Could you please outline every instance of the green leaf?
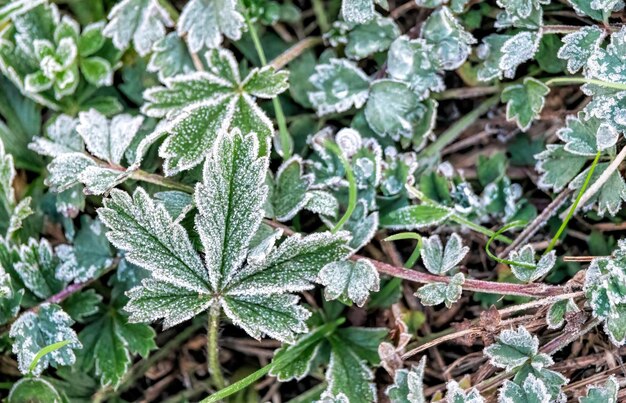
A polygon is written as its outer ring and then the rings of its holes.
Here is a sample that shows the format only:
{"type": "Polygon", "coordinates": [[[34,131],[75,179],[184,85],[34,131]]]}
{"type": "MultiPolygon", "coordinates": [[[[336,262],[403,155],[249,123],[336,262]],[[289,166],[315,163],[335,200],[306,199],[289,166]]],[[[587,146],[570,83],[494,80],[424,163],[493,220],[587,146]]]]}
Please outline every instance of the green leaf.
{"type": "Polygon", "coordinates": [[[109,86],[113,84],[113,69],[109,61],[100,57],[94,56],[80,60],[80,69],[83,75],[88,82],[96,87],[109,86]]]}
{"type": "Polygon", "coordinates": [[[578,312],[579,309],[572,299],[558,301],[550,305],[549,309],[546,315],[546,321],[549,329],[557,329],[563,326],[565,322],[565,318],[567,313],[574,312],[578,312]]]}
{"type": "Polygon", "coordinates": [[[388,387],[385,392],[390,399],[392,403],[426,403],[426,399],[424,395],[424,390],[423,380],[426,361],[426,356],[423,356],[418,365],[414,365],[410,370],[404,369],[395,370],[394,384],[388,387]]]}
{"type": "Polygon", "coordinates": [[[315,74],[312,75],[309,80],[315,88],[315,91],[309,92],[308,95],[309,100],[316,110],[319,115],[344,112],[352,108],[361,108],[367,100],[369,88],[369,79],[361,69],[353,62],[346,59],[330,59],[329,64],[319,64],[315,66],[315,74]]]}
{"type": "Polygon", "coordinates": [[[556,263],[556,255],[555,251],[542,255],[537,263],[536,261],[534,248],[529,243],[517,251],[511,251],[509,255],[509,261],[522,263],[522,265],[510,264],[511,270],[515,277],[523,282],[532,282],[541,278],[549,273],[556,263]],[[535,267],[525,267],[530,265],[535,267]]]}
{"type": "Polygon", "coordinates": [[[13,268],[23,282],[25,287],[36,296],[41,299],[45,299],[62,290],[67,283],[56,277],[56,273],[58,260],[53,254],[52,248],[46,239],[37,240],[30,238],[27,244],[20,245],[19,252],[19,261],[14,264],[13,268]]]}
{"type": "Polygon", "coordinates": [[[62,302],[62,308],[71,318],[77,322],[82,323],[86,321],[86,318],[98,312],[100,304],[103,298],[92,289],[89,289],[84,291],[75,293],[71,295],[62,302]]]}
{"type": "Polygon", "coordinates": [[[476,43],[476,39],[469,33],[465,31],[463,27],[448,8],[444,6],[432,12],[424,23],[421,30],[421,37],[434,46],[433,50],[437,58],[439,63],[444,70],[453,70],[459,68],[465,61],[471,52],[471,45],[476,43]]]}
{"type": "Polygon", "coordinates": [[[128,323],[125,316],[115,310],[111,310],[85,327],[79,334],[79,338],[84,347],[80,355],[82,359],[82,371],[88,371],[95,366],[95,374],[99,376],[101,385],[116,388],[128,370],[132,361],[132,354],[138,354],[146,358],[151,350],[155,349],[156,345],[154,341],[155,333],[151,327],[141,324],[128,323]]]}
{"type": "Polygon", "coordinates": [[[376,81],[372,84],[369,97],[365,109],[365,117],[372,130],[380,136],[389,137],[395,141],[401,141],[405,149],[411,144],[414,150],[420,150],[424,145],[428,135],[432,133],[435,121],[437,105],[436,101],[429,100],[424,103],[420,102],[420,98],[405,83],[393,80],[385,79],[376,81]]]}
{"type": "Polygon", "coordinates": [[[237,2],[233,0],[191,0],[184,7],[177,25],[177,30],[180,36],[185,36],[191,52],[199,52],[203,47],[212,48],[219,48],[224,36],[234,41],[241,39],[241,32],[244,25],[244,18],[236,9],[237,2]]]}
{"type": "Polygon", "coordinates": [[[584,397],[579,397],[579,403],[618,403],[618,398],[619,384],[614,375],[610,375],[607,380],[603,386],[594,385],[587,388],[587,395],[584,397]]]}
{"type": "Polygon", "coordinates": [[[499,391],[499,401],[503,403],[547,403],[551,401],[550,396],[544,383],[539,379],[531,375],[525,381],[521,387],[513,382],[507,380],[499,391]]]}
{"type": "Polygon", "coordinates": [[[341,14],[344,20],[351,23],[356,23],[360,24],[365,23],[375,17],[374,4],[374,0],[342,0],[341,9],[341,14]]]}
{"type": "Polygon", "coordinates": [[[563,45],[558,51],[557,56],[562,59],[567,61],[567,69],[572,75],[580,69],[586,66],[589,59],[604,40],[604,30],[594,25],[582,27],[576,31],[563,37],[563,45]]]}
{"type": "Polygon", "coordinates": [[[186,74],[194,71],[193,62],[184,41],[176,33],[172,32],[155,43],[152,48],[152,54],[146,70],[157,73],[160,81],[164,82],[167,78],[175,76],[179,74],[186,74]]]}
{"type": "Polygon", "coordinates": [[[49,403],[51,402],[58,403],[62,402],[61,396],[52,384],[46,380],[39,378],[22,378],[13,385],[9,393],[8,400],[9,403],[21,403],[25,402],[34,403],[49,403]]]}
{"type": "Polygon", "coordinates": [[[412,230],[440,224],[452,215],[453,211],[444,207],[440,206],[427,205],[423,204],[403,207],[392,211],[380,218],[380,226],[396,230],[412,230]]]}
{"type": "Polygon", "coordinates": [[[115,47],[123,50],[127,48],[132,41],[135,49],[140,56],[145,56],[150,52],[154,43],[165,36],[165,27],[172,27],[174,23],[165,9],[160,5],[158,0],[123,0],[115,5],[111,10],[108,16],[109,21],[103,31],[104,36],[111,38],[115,47]]]}
{"type": "Polygon", "coordinates": [[[421,255],[424,265],[429,272],[438,275],[443,275],[453,270],[464,258],[469,251],[469,246],[463,246],[462,240],[458,234],[453,233],[448,240],[444,250],[440,237],[436,235],[423,239],[421,251],[421,255]]]}
{"type": "Polygon", "coordinates": [[[548,144],[545,151],[540,153],[535,156],[537,161],[536,170],[542,174],[537,185],[541,188],[551,188],[557,193],[567,186],[572,179],[577,176],[588,160],[588,157],[583,157],[568,152],[563,145],[548,144]]]}
{"type": "Polygon", "coordinates": [[[344,50],[347,57],[356,60],[360,60],[380,52],[386,51],[390,46],[394,39],[400,35],[400,31],[393,19],[376,16],[377,17],[363,24],[357,24],[347,35],[347,43],[344,50]]]}
{"type": "Polygon", "coordinates": [[[472,388],[468,390],[463,390],[457,382],[451,379],[446,385],[447,394],[446,396],[448,403],[484,403],[484,400],[476,388],[472,388]]]}
{"type": "Polygon", "coordinates": [[[516,84],[508,86],[503,90],[501,97],[502,102],[507,102],[506,116],[509,121],[514,120],[520,129],[524,131],[528,130],[533,121],[538,118],[545,102],[545,97],[550,91],[549,87],[540,81],[530,77],[526,77],[522,84],[516,84]]]}
{"type": "Polygon", "coordinates": [[[303,175],[303,160],[298,156],[294,156],[282,164],[278,169],[276,175],[275,183],[270,190],[270,197],[272,214],[278,221],[287,221],[293,218],[301,209],[305,207],[312,197],[308,191],[314,179],[311,174],[303,175]]]}
{"type": "Polygon", "coordinates": [[[75,332],[69,327],[75,322],[57,305],[46,303],[39,306],[39,310],[35,313],[30,311],[23,314],[15,321],[11,327],[9,335],[14,340],[13,351],[18,357],[19,370],[24,374],[31,373],[38,377],[50,364],[55,367],[74,364],[76,358],[73,349],[80,349],[82,346],[75,332]],[[69,344],[45,355],[41,358],[33,369],[28,368],[39,351],[45,347],[69,339],[69,344]]]}
{"type": "Polygon", "coordinates": [[[146,101],[142,108],[143,113],[153,117],[167,117],[167,123],[159,126],[138,148],[144,148],[163,135],[168,136],[159,149],[159,155],[165,159],[165,170],[167,175],[173,175],[181,171],[189,169],[201,163],[214,144],[219,134],[237,128],[246,133],[255,132],[259,139],[260,151],[263,155],[267,154],[267,139],[273,135],[273,124],[263,111],[259,108],[254,100],[253,95],[262,98],[272,98],[287,88],[285,72],[275,72],[271,66],[251,70],[245,80],[241,80],[234,55],[230,51],[223,49],[207,51],[208,71],[175,76],[165,80],[165,87],[152,87],[143,94],[146,101]]]}
{"type": "MultiPolygon", "coordinates": [[[[587,201],[587,206],[596,205],[598,214],[602,216],[607,212],[612,216],[618,213],[622,205],[622,202],[626,200],[626,182],[619,171],[615,171],[610,175],[608,179],[599,190],[587,201]]],[[[571,189],[576,190],[581,188],[588,173],[588,167],[571,181],[569,187],[571,189]]],[[[607,162],[597,164],[596,168],[591,177],[590,183],[594,183],[610,164],[607,162]]]]}
{"type": "Polygon", "coordinates": [[[540,361],[552,361],[546,354],[538,354],[538,346],[539,342],[537,337],[530,334],[524,326],[520,326],[515,330],[508,329],[503,331],[496,338],[496,342],[484,349],[485,355],[490,358],[490,363],[495,366],[510,371],[536,359],[540,361]]]}
{"type": "MultiPolygon", "coordinates": [[[[0,324],[5,324],[15,317],[20,309],[20,305],[24,293],[24,289],[18,289],[11,277],[5,270],[0,263],[0,324]]],[[[2,248],[1,244],[0,248],[2,248]]]]}
{"type": "Polygon", "coordinates": [[[478,47],[476,51],[477,56],[481,59],[482,63],[479,65],[477,73],[477,79],[480,81],[487,82],[496,79],[502,79],[503,75],[510,77],[514,76],[515,72],[516,71],[508,72],[503,71],[500,66],[500,62],[504,55],[503,52],[503,46],[513,35],[491,34],[482,39],[482,43],[478,47]]]}
{"type": "Polygon", "coordinates": [[[373,373],[364,360],[360,358],[354,350],[340,338],[335,335],[333,335],[328,338],[331,346],[331,354],[330,363],[325,375],[328,383],[328,387],[325,393],[329,396],[339,399],[344,398],[349,402],[376,401],[376,389],[373,380],[373,373]]]}
{"type": "MultiPolygon", "coordinates": [[[[522,31],[506,40],[502,45],[500,49],[501,56],[499,60],[499,67],[506,78],[514,78],[517,67],[529,60],[533,58],[539,47],[540,43],[541,35],[528,31],[522,31]]],[[[524,80],[529,80],[538,81],[528,77],[524,80]]]]}
{"type": "Polygon", "coordinates": [[[419,288],[415,294],[425,306],[432,306],[444,303],[448,309],[461,297],[462,289],[462,285],[465,280],[463,273],[458,273],[451,278],[449,283],[435,283],[427,284],[419,288]]]}
{"type": "Polygon", "coordinates": [[[390,76],[395,79],[402,81],[407,82],[412,90],[415,91],[420,99],[426,99],[430,94],[430,92],[439,92],[445,89],[445,85],[442,78],[438,72],[441,68],[439,60],[435,52],[434,46],[423,39],[415,39],[411,40],[408,36],[401,36],[392,43],[388,53],[387,68],[390,76]]]}
{"type": "Polygon", "coordinates": [[[103,30],[105,25],[104,21],[97,22],[87,25],[83,30],[78,41],[78,52],[81,57],[91,56],[103,47],[106,39],[103,34],[103,30]]]}
{"type": "Polygon", "coordinates": [[[318,337],[323,329],[317,328],[303,335],[293,344],[285,344],[274,353],[273,361],[277,361],[287,354],[297,350],[302,349],[298,355],[287,363],[279,367],[273,367],[270,371],[270,375],[275,376],[281,382],[286,382],[294,379],[300,381],[310,374],[313,364],[319,352],[324,339],[318,337]]]}
{"type": "Polygon", "coordinates": [[[378,273],[376,269],[370,261],[365,259],[361,259],[357,261],[344,261],[331,263],[323,268],[319,273],[318,282],[326,287],[324,296],[328,300],[339,299],[343,301],[349,300],[360,306],[364,305],[371,291],[378,291],[380,282],[378,273]]]}

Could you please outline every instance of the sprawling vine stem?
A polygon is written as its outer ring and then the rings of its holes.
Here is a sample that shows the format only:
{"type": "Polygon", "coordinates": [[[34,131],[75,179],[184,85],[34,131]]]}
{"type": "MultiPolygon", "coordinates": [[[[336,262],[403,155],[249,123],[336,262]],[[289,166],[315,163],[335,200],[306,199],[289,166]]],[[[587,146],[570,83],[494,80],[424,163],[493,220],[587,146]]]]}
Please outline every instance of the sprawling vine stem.
{"type": "Polygon", "coordinates": [[[219,334],[220,316],[221,310],[219,304],[213,304],[209,310],[208,321],[208,336],[207,340],[208,356],[208,366],[211,377],[215,387],[219,390],[225,388],[226,384],[221,368],[219,360],[219,347],[218,342],[219,334]]]}

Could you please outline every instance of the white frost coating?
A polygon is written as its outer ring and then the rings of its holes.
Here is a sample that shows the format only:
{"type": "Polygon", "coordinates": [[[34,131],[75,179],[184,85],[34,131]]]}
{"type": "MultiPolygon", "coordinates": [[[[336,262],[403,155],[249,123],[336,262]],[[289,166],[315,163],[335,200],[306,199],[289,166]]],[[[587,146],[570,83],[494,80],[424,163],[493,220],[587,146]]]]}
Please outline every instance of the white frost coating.
{"type": "Polygon", "coordinates": [[[540,43],[541,35],[528,31],[523,31],[505,41],[501,49],[502,55],[499,64],[499,68],[503,71],[506,78],[514,78],[516,68],[523,63],[533,58],[538,49],[540,43]]]}
{"type": "Polygon", "coordinates": [[[312,190],[307,193],[307,201],[303,208],[317,214],[327,216],[333,218],[337,217],[339,206],[338,200],[332,195],[332,193],[320,190],[312,190]]]}
{"type": "Polygon", "coordinates": [[[351,23],[356,23],[361,24],[366,22],[370,20],[375,17],[374,8],[374,0],[342,0],[341,11],[344,20],[351,23]]]}
{"type": "Polygon", "coordinates": [[[484,403],[484,400],[476,388],[471,388],[467,390],[462,389],[458,383],[458,382],[451,380],[446,384],[447,393],[446,398],[448,403],[484,403]]]}
{"type": "MultiPolygon", "coordinates": [[[[500,368],[504,368],[509,371],[524,364],[532,358],[537,355],[539,342],[538,338],[530,334],[521,324],[516,330],[509,329],[503,330],[496,339],[496,343],[489,346],[484,349],[484,354],[490,358],[490,363],[495,366],[500,368]]],[[[546,363],[551,362],[551,358],[545,354],[541,354],[541,360],[546,363]]]]}
{"type": "Polygon", "coordinates": [[[614,375],[609,376],[604,385],[587,385],[586,390],[586,397],[579,397],[578,401],[582,403],[618,403],[618,394],[620,385],[617,379],[614,375]]]}
{"type": "Polygon", "coordinates": [[[462,240],[458,234],[453,233],[450,237],[444,249],[441,240],[437,234],[423,240],[423,245],[421,249],[421,254],[424,265],[429,272],[439,275],[445,274],[455,268],[463,259],[469,250],[469,246],[463,246],[462,240]]]}
{"type": "Polygon", "coordinates": [[[81,112],[79,115],[79,122],[75,129],[83,139],[90,153],[99,158],[114,164],[119,164],[126,150],[136,135],[144,119],[142,116],[133,117],[127,114],[118,115],[109,120],[103,115],[95,109],[91,109],[87,112],[81,112]]]}
{"type": "Polygon", "coordinates": [[[350,158],[361,148],[363,140],[359,132],[354,129],[350,128],[343,128],[335,135],[335,141],[342,151],[346,158],[350,158]]]}
{"type": "Polygon", "coordinates": [[[351,261],[334,262],[327,265],[320,271],[317,281],[321,284],[326,286],[325,293],[326,300],[333,300],[343,296],[353,301],[360,307],[364,305],[371,291],[378,291],[380,283],[378,272],[371,262],[365,259],[361,259],[355,262],[351,261]]]}
{"type": "Polygon", "coordinates": [[[615,128],[615,127],[606,123],[602,123],[598,128],[596,135],[598,151],[602,151],[612,147],[616,144],[619,136],[619,132],[615,128]]]}
{"type": "Polygon", "coordinates": [[[158,0],[123,0],[112,8],[108,16],[109,22],[103,30],[104,35],[111,38],[115,47],[122,50],[127,48],[131,41],[132,41],[136,51],[141,56],[147,55],[151,50],[153,44],[165,36],[165,26],[170,27],[174,24],[167,11],[159,4],[158,0]]]}
{"type": "Polygon", "coordinates": [[[116,170],[95,166],[88,166],[79,174],[78,179],[81,183],[85,185],[84,193],[88,195],[101,195],[108,192],[118,184],[124,181],[127,177],[127,173],[122,171],[116,170]]]}
{"type": "Polygon", "coordinates": [[[546,386],[543,381],[531,373],[527,377],[524,381],[521,387],[511,381],[507,380],[499,391],[498,399],[498,403],[518,403],[523,401],[537,403],[551,403],[551,397],[546,386]]]}
{"type": "Polygon", "coordinates": [[[56,157],[62,154],[76,151],[81,152],[85,149],[81,138],[75,130],[78,120],[64,114],[55,117],[46,127],[46,133],[48,138],[40,137],[35,137],[32,143],[29,144],[29,148],[39,154],[52,157],[56,157]]]}
{"type": "Polygon", "coordinates": [[[585,26],[574,32],[562,37],[563,45],[556,54],[561,59],[567,60],[567,69],[572,75],[580,69],[586,66],[587,61],[604,40],[604,31],[596,26],[585,26]]]}
{"type": "Polygon", "coordinates": [[[18,356],[18,367],[23,374],[28,374],[30,365],[35,356],[43,347],[66,340],[70,340],[70,344],[45,355],[40,359],[32,372],[33,375],[38,376],[50,365],[55,367],[75,364],[76,359],[73,349],[83,348],[74,330],[70,326],[75,322],[57,305],[45,303],[39,307],[38,313],[28,312],[21,315],[11,326],[9,336],[14,339],[13,352],[18,356]]]}
{"type": "Polygon", "coordinates": [[[450,308],[454,303],[458,301],[462,293],[462,285],[465,281],[465,277],[463,273],[458,273],[451,278],[449,283],[432,283],[424,285],[417,290],[414,295],[419,298],[423,305],[428,306],[433,306],[444,303],[447,308],[450,308]]]}
{"type": "Polygon", "coordinates": [[[198,52],[205,46],[209,48],[218,48],[223,40],[223,35],[234,41],[240,40],[242,29],[244,25],[244,18],[236,9],[236,1],[232,0],[191,0],[185,6],[182,11],[178,25],[178,32],[180,36],[187,35],[187,42],[191,52],[198,52]]]}
{"type": "Polygon", "coordinates": [[[353,107],[360,108],[364,105],[368,97],[369,83],[369,79],[365,73],[353,62],[346,59],[331,59],[329,64],[318,64],[315,68],[316,73],[312,75],[309,80],[317,90],[308,93],[309,100],[314,105],[319,116],[335,112],[344,112],[353,107]]]}
{"type": "Polygon", "coordinates": [[[388,53],[387,68],[391,77],[395,79],[405,81],[410,83],[410,87],[416,92],[421,99],[427,98],[431,91],[437,92],[445,90],[445,85],[443,79],[439,74],[439,63],[434,52],[434,46],[423,39],[417,39],[411,40],[406,35],[398,38],[392,43],[388,53]]]}
{"type": "Polygon", "coordinates": [[[423,382],[426,360],[425,354],[420,360],[419,365],[413,365],[410,370],[404,369],[397,370],[394,377],[394,384],[389,386],[385,391],[385,394],[391,399],[392,403],[406,402],[407,401],[411,403],[425,403],[427,402],[424,396],[424,387],[423,382]],[[408,390],[407,395],[400,395],[404,390],[408,390]]]}
{"type": "Polygon", "coordinates": [[[509,255],[509,260],[535,266],[534,268],[529,268],[514,264],[514,263],[510,265],[512,271],[516,278],[524,282],[532,282],[548,274],[554,266],[556,262],[556,255],[554,251],[542,256],[535,265],[535,251],[531,244],[527,244],[518,251],[511,251],[509,255]]]}

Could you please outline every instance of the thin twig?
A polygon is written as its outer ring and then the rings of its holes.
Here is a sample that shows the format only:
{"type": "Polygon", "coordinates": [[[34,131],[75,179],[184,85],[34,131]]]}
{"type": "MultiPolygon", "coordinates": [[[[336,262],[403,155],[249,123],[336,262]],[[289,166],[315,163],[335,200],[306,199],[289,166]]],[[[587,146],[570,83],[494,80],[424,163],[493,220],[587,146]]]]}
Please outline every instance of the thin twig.
{"type": "Polygon", "coordinates": [[[274,67],[276,70],[280,70],[307,50],[320,44],[324,42],[321,37],[310,37],[302,40],[295,44],[271,61],[269,65],[274,67]]]}

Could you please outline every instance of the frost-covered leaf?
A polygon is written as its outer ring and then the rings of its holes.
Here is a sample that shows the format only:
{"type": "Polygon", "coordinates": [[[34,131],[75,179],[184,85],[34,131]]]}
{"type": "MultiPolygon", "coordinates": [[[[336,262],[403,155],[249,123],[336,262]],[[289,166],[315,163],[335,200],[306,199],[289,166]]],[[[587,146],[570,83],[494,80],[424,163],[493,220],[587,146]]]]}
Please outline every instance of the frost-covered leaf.
{"type": "Polygon", "coordinates": [[[374,8],[374,0],[342,0],[341,9],[341,13],[344,20],[348,22],[361,24],[373,19],[375,15],[374,8]]]}
{"type": "Polygon", "coordinates": [[[4,324],[15,317],[19,311],[24,291],[23,289],[19,289],[10,276],[0,263],[0,324],[4,324]]]}
{"type": "Polygon", "coordinates": [[[79,354],[82,371],[88,371],[95,366],[95,374],[100,378],[101,385],[116,388],[128,370],[132,361],[132,354],[139,354],[146,359],[150,351],[157,347],[154,341],[155,333],[150,326],[143,324],[129,323],[124,315],[112,309],[109,314],[102,316],[85,327],[79,334],[79,338],[83,346],[83,350],[79,354]]]}
{"type": "Polygon", "coordinates": [[[557,329],[561,327],[565,322],[565,318],[567,313],[580,311],[579,309],[572,299],[558,301],[550,305],[549,309],[546,315],[546,321],[549,329],[557,329]]]}
{"type": "Polygon", "coordinates": [[[433,100],[420,101],[418,95],[413,92],[406,83],[389,79],[377,80],[372,84],[369,97],[365,109],[365,117],[372,130],[380,136],[389,137],[395,141],[401,141],[404,148],[411,145],[414,150],[418,150],[424,146],[428,135],[432,133],[436,116],[437,103],[433,100]]]}
{"type": "Polygon", "coordinates": [[[504,330],[498,337],[496,342],[485,349],[484,352],[490,359],[492,364],[501,368],[506,368],[507,371],[520,366],[527,362],[533,356],[538,352],[538,340],[536,336],[532,336],[522,325],[516,330],[504,330]]]}
{"type": "Polygon", "coordinates": [[[626,240],[619,240],[617,249],[613,252],[612,257],[598,257],[593,260],[586,273],[584,289],[586,296],[593,311],[593,315],[603,320],[605,325],[604,330],[615,345],[620,346],[626,342],[626,292],[622,291],[626,289],[626,240]]]}
{"type": "Polygon", "coordinates": [[[569,184],[571,180],[577,176],[588,160],[588,158],[568,152],[563,145],[548,144],[545,151],[540,153],[535,156],[537,163],[536,168],[538,172],[542,173],[538,185],[542,188],[553,188],[554,192],[559,192],[569,184]]]}
{"type": "Polygon", "coordinates": [[[315,74],[312,75],[309,80],[317,90],[307,93],[310,101],[320,115],[336,112],[344,112],[353,107],[357,108],[361,108],[367,100],[370,83],[368,78],[365,74],[354,62],[344,59],[331,59],[328,64],[318,64],[315,68],[315,74]]]}
{"type": "MultiPolygon", "coordinates": [[[[598,214],[601,216],[608,212],[611,216],[615,215],[619,211],[623,201],[626,201],[626,182],[619,171],[615,171],[610,175],[608,179],[603,185],[588,201],[586,207],[596,205],[598,214]]],[[[570,183],[569,188],[576,190],[581,188],[588,174],[589,167],[583,171],[575,178],[570,183]]],[[[597,164],[596,168],[591,176],[590,183],[595,183],[609,165],[609,162],[597,164]]]]}
{"type": "Polygon", "coordinates": [[[580,69],[586,66],[588,60],[600,45],[604,38],[604,31],[595,25],[582,27],[576,31],[563,37],[563,45],[558,51],[557,56],[562,59],[567,60],[567,69],[572,75],[580,69]]]}
{"type": "Polygon", "coordinates": [[[180,36],[186,36],[189,47],[192,52],[198,52],[204,47],[211,48],[215,48],[219,47],[224,35],[232,40],[240,40],[242,28],[244,25],[244,18],[236,9],[236,0],[192,0],[187,3],[183,9],[178,22],[177,29],[180,36]]]}
{"type": "Polygon", "coordinates": [[[320,337],[320,333],[325,333],[325,328],[314,329],[298,338],[296,343],[289,345],[285,344],[275,352],[273,360],[277,360],[286,353],[297,351],[300,353],[288,363],[279,367],[272,367],[270,374],[277,377],[279,381],[284,382],[295,379],[299,381],[305,378],[313,368],[311,368],[324,340],[320,337]]]}
{"type": "Polygon", "coordinates": [[[8,398],[8,403],[35,402],[61,402],[62,400],[61,396],[52,384],[46,380],[41,378],[33,378],[25,377],[16,382],[11,388],[8,398]]]}
{"type": "Polygon", "coordinates": [[[393,41],[400,35],[400,31],[396,23],[390,18],[385,18],[379,16],[363,24],[358,24],[348,33],[346,38],[347,42],[344,49],[346,56],[352,59],[360,60],[388,49],[393,41]]]}
{"type": "Polygon", "coordinates": [[[272,214],[278,221],[287,221],[294,217],[300,210],[306,206],[311,197],[308,191],[313,181],[313,176],[309,174],[303,175],[303,160],[298,156],[294,156],[282,164],[277,171],[275,181],[270,189],[270,194],[269,201],[271,202],[272,214]]]}
{"type": "Polygon", "coordinates": [[[230,51],[223,49],[213,49],[205,54],[209,66],[207,71],[174,76],[165,80],[165,87],[152,87],[143,94],[146,101],[141,111],[151,117],[167,117],[165,124],[157,126],[154,132],[144,140],[148,145],[163,135],[168,136],[159,149],[159,155],[165,159],[165,171],[168,176],[198,165],[205,157],[214,144],[220,133],[236,128],[245,133],[253,132],[258,135],[262,155],[267,153],[267,139],[273,135],[273,125],[267,116],[257,105],[253,97],[272,98],[288,88],[286,82],[288,73],[284,71],[276,72],[269,66],[252,70],[242,82],[234,55],[230,51]]]}
{"type": "Polygon", "coordinates": [[[76,359],[73,349],[80,349],[82,346],[74,330],[70,327],[74,322],[59,306],[54,304],[45,303],[40,305],[37,312],[25,312],[15,321],[11,327],[9,335],[14,340],[13,351],[18,357],[19,370],[24,374],[29,373],[29,367],[38,352],[43,348],[49,345],[66,340],[70,340],[69,344],[45,355],[40,359],[32,372],[33,375],[38,376],[50,365],[54,367],[72,365],[76,359]]]}
{"type": "Polygon", "coordinates": [[[174,23],[165,9],[160,5],[158,0],[123,0],[115,5],[111,10],[108,16],[109,22],[103,31],[104,35],[112,39],[114,45],[119,49],[126,49],[132,40],[135,49],[139,55],[144,56],[148,54],[155,42],[156,42],[165,36],[165,27],[172,27],[174,23]]]}
{"type": "Polygon", "coordinates": [[[427,284],[419,288],[415,294],[415,296],[419,297],[422,304],[426,306],[432,306],[444,303],[448,309],[461,297],[462,291],[462,285],[465,280],[463,273],[458,273],[452,277],[448,283],[435,283],[427,284]]]}
{"type": "Polygon", "coordinates": [[[613,11],[617,11],[625,6],[622,0],[602,0],[598,1],[592,0],[593,1],[585,0],[569,0],[569,1],[578,15],[586,15],[599,21],[606,22],[613,11]]]}
{"type": "Polygon", "coordinates": [[[522,263],[522,265],[511,264],[510,266],[515,277],[523,282],[532,282],[539,279],[549,273],[556,263],[556,254],[554,250],[549,253],[541,256],[538,262],[536,262],[534,248],[529,243],[519,250],[510,252],[509,257],[510,261],[522,263]],[[534,266],[532,267],[527,267],[523,265],[534,266]]]}
{"type": "Polygon", "coordinates": [[[419,229],[434,225],[440,224],[453,214],[453,211],[444,207],[429,205],[413,205],[396,209],[381,217],[380,223],[382,227],[398,230],[402,229],[407,230],[419,229]]]}
{"type": "Polygon", "coordinates": [[[94,109],[79,114],[79,122],[75,130],[80,134],[89,152],[96,157],[114,164],[119,164],[126,150],[133,140],[143,122],[143,116],[133,117],[127,114],[118,115],[109,120],[99,112],[94,109]]]}
{"type": "Polygon", "coordinates": [[[514,78],[517,67],[527,61],[533,58],[539,47],[541,36],[536,33],[528,31],[523,31],[506,40],[501,46],[500,51],[502,55],[499,60],[499,69],[504,72],[504,77],[509,78],[514,78]]]}
{"type": "Polygon", "coordinates": [[[506,114],[507,120],[516,122],[519,128],[523,131],[527,131],[533,121],[538,118],[541,111],[545,103],[545,97],[550,91],[549,87],[540,81],[530,77],[524,79],[523,84],[516,84],[508,86],[503,90],[501,97],[502,102],[507,102],[506,114]]]}
{"type": "Polygon", "coordinates": [[[497,3],[500,7],[503,7],[508,14],[514,15],[520,18],[525,18],[529,17],[534,9],[541,7],[541,4],[549,3],[549,0],[498,0],[497,3]]]}
{"type": "Polygon", "coordinates": [[[498,403],[548,403],[552,401],[551,397],[544,383],[539,379],[532,375],[530,375],[521,386],[520,386],[513,382],[507,380],[499,391],[498,403]]]}
{"type": "Polygon", "coordinates": [[[193,63],[191,57],[183,40],[175,33],[171,33],[166,36],[155,43],[152,49],[153,52],[146,70],[158,73],[159,80],[163,82],[168,78],[180,74],[186,74],[193,71],[193,63]]]}
{"type": "Polygon", "coordinates": [[[611,375],[607,380],[603,386],[595,385],[588,387],[586,396],[577,398],[580,403],[618,403],[618,398],[619,384],[615,376],[611,375]]]}
{"type": "Polygon", "coordinates": [[[477,77],[479,81],[490,81],[494,79],[502,79],[503,76],[509,77],[514,76],[515,71],[508,72],[501,69],[500,62],[503,56],[503,47],[506,41],[510,39],[513,35],[491,34],[482,39],[481,43],[478,47],[476,51],[477,56],[483,61],[478,68],[477,77]]]}
{"type": "Polygon", "coordinates": [[[417,93],[420,99],[427,98],[431,91],[438,92],[445,89],[445,85],[442,78],[439,74],[440,67],[439,60],[434,51],[434,46],[428,43],[423,39],[415,39],[411,40],[406,36],[401,36],[393,42],[388,52],[387,69],[391,77],[398,80],[408,82],[411,89],[417,93]]]}
{"type": "Polygon", "coordinates": [[[62,302],[62,308],[75,322],[84,323],[87,319],[87,318],[99,312],[100,303],[102,302],[102,296],[97,293],[94,289],[89,289],[87,290],[75,293],[70,296],[62,302]]]}
{"type": "Polygon", "coordinates": [[[154,193],[154,198],[159,201],[170,215],[174,221],[179,222],[193,207],[193,197],[187,193],[179,191],[165,191],[163,192],[154,193]]]}
{"type": "Polygon", "coordinates": [[[351,301],[357,304],[357,306],[363,306],[372,291],[378,291],[380,282],[378,273],[376,269],[370,261],[366,259],[361,259],[357,261],[351,261],[333,262],[323,268],[319,273],[317,282],[325,286],[325,298],[328,300],[333,300],[338,298],[343,301],[351,301]]]}
{"type": "Polygon", "coordinates": [[[37,240],[30,238],[28,244],[20,245],[19,252],[19,261],[14,264],[13,268],[20,278],[28,290],[41,299],[45,299],[62,290],[66,284],[64,281],[59,279],[56,272],[58,264],[58,260],[54,255],[51,247],[49,243],[46,239],[37,240]]]}
{"type": "Polygon", "coordinates": [[[437,275],[442,275],[454,269],[464,258],[469,251],[469,246],[464,246],[461,238],[458,234],[453,233],[448,240],[444,249],[440,238],[437,234],[423,240],[423,244],[421,250],[421,256],[426,269],[430,272],[437,275]]]}
{"type": "Polygon", "coordinates": [[[444,6],[434,11],[425,22],[421,30],[421,37],[434,46],[433,50],[442,68],[446,70],[453,70],[459,67],[465,62],[471,51],[471,45],[477,42],[475,38],[469,33],[465,31],[463,27],[448,8],[444,6]]]}
{"type": "Polygon", "coordinates": [[[330,362],[325,375],[328,385],[326,392],[334,396],[341,394],[345,395],[348,402],[369,401],[376,401],[376,389],[373,380],[373,373],[364,360],[340,337],[336,335],[332,335],[329,339],[331,350],[330,362]]]}
{"type": "Polygon", "coordinates": [[[39,154],[51,157],[56,157],[62,154],[77,152],[82,152],[84,149],[84,144],[81,137],[75,130],[79,120],[64,114],[62,114],[48,121],[46,128],[46,137],[35,137],[28,147],[39,154]]]}
{"type": "Polygon", "coordinates": [[[349,246],[355,250],[359,250],[369,243],[375,235],[378,228],[379,220],[378,211],[368,212],[365,201],[362,198],[357,204],[352,214],[347,222],[343,225],[343,230],[350,232],[351,238],[349,246]]]}
{"type": "Polygon", "coordinates": [[[463,390],[457,382],[451,379],[446,385],[447,394],[446,397],[448,403],[484,403],[484,400],[476,388],[472,388],[468,390],[463,390]]]}
{"type": "Polygon", "coordinates": [[[388,387],[385,392],[391,401],[393,403],[426,403],[426,399],[424,396],[424,390],[423,380],[426,361],[426,356],[423,356],[418,365],[413,367],[409,370],[405,369],[400,369],[396,371],[394,379],[394,384],[388,387]]]}

